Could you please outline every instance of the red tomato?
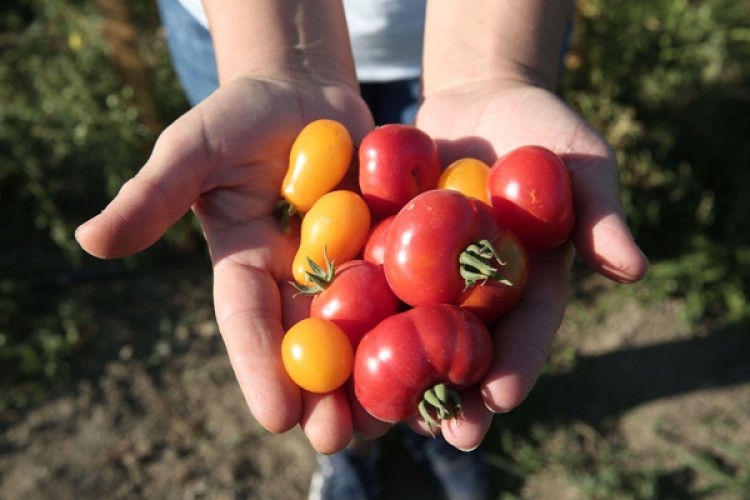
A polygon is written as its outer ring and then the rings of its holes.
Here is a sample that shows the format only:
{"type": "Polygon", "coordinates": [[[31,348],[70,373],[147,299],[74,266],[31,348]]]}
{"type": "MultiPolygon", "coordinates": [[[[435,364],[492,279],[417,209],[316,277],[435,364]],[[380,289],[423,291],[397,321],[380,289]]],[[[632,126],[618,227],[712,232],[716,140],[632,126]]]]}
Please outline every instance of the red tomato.
{"type": "Polygon", "coordinates": [[[414,126],[399,124],[389,124],[374,129],[364,137],[359,148],[359,182],[361,192],[375,218],[383,218],[396,213],[413,197],[424,191],[436,188],[440,174],[440,160],[436,144],[429,135],[414,126]]]}
{"type": "Polygon", "coordinates": [[[470,313],[457,306],[443,304],[431,306],[419,306],[389,317],[382,321],[363,338],[355,354],[353,377],[355,394],[364,409],[377,419],[392,423],[406,420],[420,414],[428,424],[435,425],[437,420],[452,418],[460,414],[460,405],[455,391],[477,384],[488,371],[492,358],[492,340],[485,324],[470,313]]]}
{"type": "Polygon", "coordinates": [[[490,323],[510,311],[520,300],[525,290],[528,277],[528,256],[519,239],[509,230],[498,226],[492,208],[479,200],[472,200],[479,214],[480,226],[480,234],[493,236],[489,239],[496,254],[495,264],[502,279],[481,281],[464,289],[457,298],[456,303],[474,314],[486,323],[490,323]]]}
{"type": "Polygon", "coordinates": [[[389,216],[375,224],[371,229],[363,248],[363,259],[376,264],[382,265],[384,261],[385,251],[385,246],[388,230],[392,221],[395,216],[389,216]]]}
{"type": "MultiPolygon", "coordinates": [[[[396,215],[389,228],[383,267],[390,287],[401,300],[412,306],[447,303],[454,304],[460,303],[464,292],[475,287],[496,286],[515,287],[503,274],[504,263],[499,257],[493,243],[500,236],[500,230],[488,207],[478,200],[471,199],[457,191],[442,189],[425,192],[416,197],[396,215]]],[[[487,302],[482,306],[488,308],[488,315],[501,305],[497,303],[487,302]]],[[[502,299],[503,294],[488,294],[483,297],[502,299]]],[[[522,292],[522,286],[518,286],[518,292],[522,292]]]]}
{"type": "Polygon", "coordinates": [[[339,326],[347,336],[355,349],[364,334],[385,318],[398,312],[400,302],[388,285],[381,266],[364,260],[351,260],[343,264],[335,270],[329,284],[313,297],[310,312],[311,316],[325,319],[339,326]]]}
{"type": "Polygon", "coordinates": [[[411,306],[430,304],[452,303],[467,284],[459,272],[459,256],[469,245],[478,241],[479,222],[476,209],[466,196],[456,191],[448,190],[432,190],[418,195],[399,212],[391,223],[386,240],[384,271],[389,284],[398,297],[411,306]]]}
{"type": "Polygon", "coordinates": [[[501,226],[508,228],[518,236],[527,251],[543,251],[559,245],[569,237],[574,225],[573,197],[569,174],[563,162],[554,152],[539,146],[524,146],[508,153],[496,161],[491,168],[488,179],[488,186],[492,205],[501,226]]]}
{"type": "Polygon", "coordinates": [[[507,282],[500,282],[492,280],[476,284],[466,289],[459,295],[457,302],[460,306],[473,313],[482,320],[487,323],[494,321],[510,311],[520,300],[525,290],[528,277],[528,261],[526,253],[517,237],[509,231],[503,229],[492,242],[500,262],[500,271],[507,282]]]}

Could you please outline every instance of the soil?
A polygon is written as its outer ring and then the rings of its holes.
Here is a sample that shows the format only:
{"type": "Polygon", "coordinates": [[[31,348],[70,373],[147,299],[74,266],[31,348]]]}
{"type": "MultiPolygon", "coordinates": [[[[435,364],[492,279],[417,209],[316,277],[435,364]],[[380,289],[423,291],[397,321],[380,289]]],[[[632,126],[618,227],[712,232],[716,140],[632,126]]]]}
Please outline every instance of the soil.
{"type": "MultiPolygon", "coordinates": [[[[75,284],[56,291],[61,300],[74,295],[85,303],[86,330],[70,373],[44,401],[23,410],[8,411],[0,419],[0,499],[151,498],[157,499],[228,498],[296,500],[306,498],[315,457],[299,429],[273,436],[254,423],[234,379],[213,319],[210,272],[204,263],[182,268],[75,284]]],[[[750,450],[750,344],[747,333],[688,327],[680,319],[683,305],[677,301],[646,306],[618,296],[610,285],[592,277],[578,307],[569,311],[551,357],[555,369],[544,374],[528,402],[516,411],[496,418],[497,428],[510,427],[524,433],[540,425],[555,430],[541,446],[554,457],[593,446],[625,451],[631,458],[624,462],[657,472],[677,499],[706,485],[678,458],[695,449],[724,458],[727,450],[716,443],[730,443],[738,449],[750,450]]],[[[520,498],[582,498],[580,485],[570,479],[570,464],[550,461],[522,480],[507,477],[499,482],[520,498]]],[[[430,490],[420,469],[409,460],[393,435],[384,440],[383,498],[421,498],[430,490]]]]}

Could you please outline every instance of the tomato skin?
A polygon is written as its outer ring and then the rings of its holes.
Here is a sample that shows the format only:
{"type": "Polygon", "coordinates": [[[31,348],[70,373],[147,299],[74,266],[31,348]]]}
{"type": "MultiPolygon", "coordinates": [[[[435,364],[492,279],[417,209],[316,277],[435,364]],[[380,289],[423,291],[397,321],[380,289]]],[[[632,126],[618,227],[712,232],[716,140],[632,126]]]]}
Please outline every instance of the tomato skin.
{"type": "Polygon", "coordinates": [[[466,247],[478,240],[479,222],[476,210],[469,198],[454,190],[431,190],[419,195],[409,202],[396,216],[389,227],[383,264],[386,278],[394,293],[403,301],[412,306],[431,304],[452,303],[465,286],[465,281],[459,273],[459,256],[466,247]]]}
{"type": "Polygon", "coordinates": [[[510,152],[497,160],[491,167],[488,179],[488,187],[492,206],[500,225],[508,228],[517,235],[526,249],[533,252],[547,250],[557,246],[569,238],[574,226],[573,194],[569,175],[564,163],[554,152],[539,146],[524,146],[510,152]]]}
{"type": "Polygon", "coordinates": [[[406,420],[418,414],[418,405],[425,391],[437,383],[444,382],[455,389],[467,388],[479,382],[488,370],[492,360],[492,340],[486,326],[472,314],[455,305],[440,304],[427,306],[418,306],[385,319],[363,337],[355,354],[353,373],[354,390],[357,398],[365,410],[379,420],[393,423],[406,420]]]}
{"type": "Polygon", "coordinates": [[[341,387],[350,377],[353,365],[353,349],[345,333],[337,326],[331,322],[320,318],[309,317],[298,322],[289,329],[283,338],[281,347],[282,361],[289,377],[301,388],[313,393],[326,393],[341,387]]]}
{"type": "Polygon", "coordinates": [[[504,278],[509,281],[511,285],[490,280],[483,283],[474,285],[461,292],[457,300],[458,305],[474,314],[486,323],[493,322],[507,313],[517,305],[524,293],[528,279],[528,258],[525,250],[516,236],[508,230],[501,230],[493,241],[493,245],[502,264],[500,270],[504,278]]]}
{"type": "Polygon", "coordinates": [[[461,192],[466,195],[479,200],[489,205],[490,201],[487,185],[487,181],[490,169],[489,165],[480,160],[473,158],[461,158],[448,165],[442,172],[438,182],[438,188],[443,189],[452,189],[461,192]]]}
{"type": "Polygon", "coordinates": [[[367,206],[362,197],[352,191],[336,190],[325,194],[317,201],[303,219],[300,231],[300,244],[293,260],[292,274],[297,284],[304,285],[307,280],[306,272],[311,272],[307,258],[311,259],[320,266],[324,268],[326,252],[330,260],[340,264],[356,257],[361,250],[370,228],[370,214],[367,206]]]}
{"type": "Polygon", "coordinates": [[[346,262],[336,269],[330,285],[314,297],[311,304],[310,315],[330,321],[340,327],[347,336],[355,349],[364,335],[382,320],[398,312],[400,306],[400,302],[388,285],[381,266],[361,259],[357,259],[346,262]]]}
{"type": "Polygon", "coordinates": [[[374,129],[363,138],[359,148],[359,179],[360,191],[370,207],[374,217],[380,219],[396,213],[410,200],[419,193],[436,188],[440,173],[440,161],[437,146],[431,137],[414,126],[401,124],[388,124],[374,129]]]}
{"type": "Polygon", "coordinates": [[[282,183],[281,196],[298,211],[304,213],[310,209],[318,198],[336,187],[345,176],[353,158],[354,150],[352,140],[345,126],[335,120],[321,119],[311,122],[300,131],[291,148],[288,169],[282,183]]]}
{"type": "Polygon", "coordinates": [[[497,256],[497,267],[504,281],[489,280],[472,285],[466,288],[460,293],[455,302],[462,307],[474,314],[486,323],[491,323],[511,310],[520,300],[525,290],[528,277],[528,255],[517,236],[506,228],[501,228],[498,224],[492,208],[488,205],[476,199],[472,199],[478,214],[480,227],[479,234],[491,242],[497,256]]]}
{"type": "Polygon", "coordinates": [[[395,216],[393,215],[379,221],[371,229],[363,248],[363,259],[376,264],[382,265],[385,257],[385,247],[387,239],[388,230],[395,216]]]}

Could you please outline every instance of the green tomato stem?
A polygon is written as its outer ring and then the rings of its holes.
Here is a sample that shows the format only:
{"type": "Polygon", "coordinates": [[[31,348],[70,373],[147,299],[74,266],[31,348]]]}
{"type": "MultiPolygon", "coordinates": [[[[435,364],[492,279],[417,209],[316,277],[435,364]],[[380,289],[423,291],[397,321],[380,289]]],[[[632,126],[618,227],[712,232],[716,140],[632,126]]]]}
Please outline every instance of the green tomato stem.
{"type": "Polygon", "coordinates": [[[311,270],[305,273],[306,279],[310,284],[306,285],[299,284],[291,280],[290,283],[297,291],[297,295],[317,295],[329,287],[335,278],[335,263],[328,256],[326,246],[323,250],[324,258],[324,266],[321,266],[307,256],[306,259],[307,263],[311,270]]]}
{"type": "Polygon", "coordinates": [[[273,213],[276,218],[280,220],[283,231],[287,234],[291,231],[292,223],[292,219],[296,217],[301,218],[302,214],[297,209],[297,208],[285,199],[281,199],[275,205],[273,213]]]}
{"type": "Polygon", "coordinates": [[[418,407],[420,415],[431,430],[435,427],[440,427],[440,421],[462,416],[462,409],[460,397],[456,391],[446,384],[441,382],[427,389],[424,393],[418,407]]]}
{"type": "Polygon", "coordinates": [[[459,255],[459,272],[465,281],[466,289],[480,282],[483,283],[489,280],[496,281],[507,286],[514,286],[514,284],[503,276],[500,269],[505,263],[501,261],[494,247],[491,242],[485,239],[470,245],[459,255]]]}

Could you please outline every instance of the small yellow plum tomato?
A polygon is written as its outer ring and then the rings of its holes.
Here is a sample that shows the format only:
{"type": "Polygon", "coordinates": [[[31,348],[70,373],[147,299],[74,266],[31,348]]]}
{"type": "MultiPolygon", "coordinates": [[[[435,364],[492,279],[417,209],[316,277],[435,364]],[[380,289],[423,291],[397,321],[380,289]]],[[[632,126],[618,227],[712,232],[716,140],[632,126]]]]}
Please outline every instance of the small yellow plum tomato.
{"type": "Polygon", "coordinates": [[[317,201],[304,217],[300,230],[300,243],[292,264],[292,274],[297,284],[306,285],[308,274],[314,272],[310,265],[310,260],[321,267],[325,268],[326,256],[338,265],[354,258],[359,254],[369,233],[371,218],[369,209],[363,198],[355,192],[347,190],[336,190],[325,194],[317,201]]]}
{"type": "Polygon", "coordinates": [[[321,318],[309,317],[298,322],[289,329],[282,340],[282,361],[288,376],[302,389],[315,393],[328,393],[340,387],[350,378],[353,365],[353,348],[346,334],[332,322],[321,318]]]}
{"type": "Polygon", "coordinates": [[[345,176],[353,159],[354,149],[351,137],[345,126],[335,120],[320,119],[311,122],[300,131],[291,149],[288,169],[281,185],[281,195],[297,212],[306,213],[319,197],[336,187],[345,176]]]}

